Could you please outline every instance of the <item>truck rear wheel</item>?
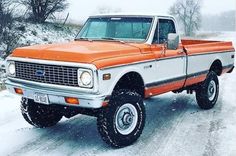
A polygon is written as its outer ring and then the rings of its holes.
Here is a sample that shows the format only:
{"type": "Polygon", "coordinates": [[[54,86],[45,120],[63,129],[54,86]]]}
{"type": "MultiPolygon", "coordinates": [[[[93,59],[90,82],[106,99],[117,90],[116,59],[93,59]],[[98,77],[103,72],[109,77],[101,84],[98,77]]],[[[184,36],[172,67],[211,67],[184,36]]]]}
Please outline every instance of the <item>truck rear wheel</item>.
{"type": "Polygon", "coordinates": [[[206,110],[210,109],[214,107],[217,101],[219,93],[219,83],[218,78],[215,72],[211,70],[207,76],[206,80],[202,83],[196,91],[196,99],[198,104],[201,109],[205,109],[206,110]]]}
{"type": "Polygon", "coordinates": [[[36,103],[32,100],[24,98],[22,98],[21,105],[21,112],[25,120],[30,124],[36,127],[43,128],[50,127],[56,125],[61,119],[63,115],[51,107],[46,105],[36,103]]]}
{"type": "Polygon", "coordinates": [[[142,98],[138,93],[129,91],[130,90],[121,90],[117,92],[112,96],[112,97],[107,108],[104,108],[98,116],[98,130],[101,135],[103,140],[110,145],[114,147],[122,147],[127,146],[135,142],[140,136],[144,127],[145,123],[145,109],[142,98]]]}

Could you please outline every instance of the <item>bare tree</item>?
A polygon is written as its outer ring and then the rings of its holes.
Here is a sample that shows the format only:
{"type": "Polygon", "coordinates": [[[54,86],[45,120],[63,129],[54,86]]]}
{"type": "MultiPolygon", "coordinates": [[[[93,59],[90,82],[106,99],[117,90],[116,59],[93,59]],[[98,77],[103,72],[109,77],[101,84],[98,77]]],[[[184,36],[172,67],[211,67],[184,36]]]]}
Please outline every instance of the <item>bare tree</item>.
{"type": "Polygon", "coordinates": [[[20,0],[20,3],[26,6],[29,10],[31,14],[31,19],[36,22],[42,23],[46,21],[51,15],[52,17],[54,13],[64,11],[68,6],[67,0],[20,0]]]}
{"type": "Polygon", "coordinates": [[[14,9],[15,9],[12,4],[12,0],[0,0],[0,49],[0,57],[2,58],[6,58],[11,52],[14,48],[18,46],[18,41],[21,32],[16,31],[13,27],[14,27],[14,20],[15,20],[13,16],[14,9]]]}
{"type": "Polygon", "coordinates": [[[182,25],[184,29],[184,32],[186,36],[192,36],[196,30],[199,30],[201,23],[201,7],[202,1],[200,0],[177,0],[171,7],[170,6],[169,13],[174,16],[179,20],[182,25]]]}
{"type": "Polygon", "coordinates": [[[13,16],[12,18],[12,13],[8,7],[10,5],[10,1],[8,0],[0,0],[0,35],[2,35],[3,31],[7,28],[11,27],[12,26],[12,22],[13,16]]]}

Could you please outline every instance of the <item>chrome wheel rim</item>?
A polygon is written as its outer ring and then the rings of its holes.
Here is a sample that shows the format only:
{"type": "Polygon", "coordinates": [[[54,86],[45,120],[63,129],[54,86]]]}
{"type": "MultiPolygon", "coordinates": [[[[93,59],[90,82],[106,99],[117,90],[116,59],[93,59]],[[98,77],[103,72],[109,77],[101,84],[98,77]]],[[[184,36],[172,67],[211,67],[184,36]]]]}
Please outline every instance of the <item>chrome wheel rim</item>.
{"type": "Polygon", "coordinates": [[[215,81],[211,80],[208,87],[208,97],[210,101],[213,101],[216,95],[217,87],[215,81]]]}
{"type": "Polygon", "coordinates": [[[122,134],[123,135],[127,135],[131,133],[135,128],[137,124],[138,120],[138,113],[135,107],[131,104],[128,103],[121,106],[116,113],[115,122],[116,127],[118,132],[122,134]]]}

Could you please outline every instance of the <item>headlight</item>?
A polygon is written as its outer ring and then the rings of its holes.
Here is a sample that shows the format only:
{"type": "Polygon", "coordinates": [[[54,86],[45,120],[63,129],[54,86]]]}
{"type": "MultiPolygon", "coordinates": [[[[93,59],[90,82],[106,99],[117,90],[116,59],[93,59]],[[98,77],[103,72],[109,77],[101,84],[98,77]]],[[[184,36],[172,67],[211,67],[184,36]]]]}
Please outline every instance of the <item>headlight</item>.
{"type": "Polygon", "coordinates": [[[83,85],[87,86],[91,84],[92,78],[90,73],[86,71],[82,73],[80,77],[81,81],[83,84],[83,85]]]}
{"type": "Polygon", "coordinates": [[[93,87],[93,75],[91,70],[83,69],[79,69],[78,72],[78,79],[79,83],[78,81],[80,87],[91,88],[93,87]]]}
{"type": "Polygon", "coordinates": [[[15,67],[15,63],[14,62],[10,62],[8,65],[8,70],[9,76],[15,76],[16,71],[15,67]]]}

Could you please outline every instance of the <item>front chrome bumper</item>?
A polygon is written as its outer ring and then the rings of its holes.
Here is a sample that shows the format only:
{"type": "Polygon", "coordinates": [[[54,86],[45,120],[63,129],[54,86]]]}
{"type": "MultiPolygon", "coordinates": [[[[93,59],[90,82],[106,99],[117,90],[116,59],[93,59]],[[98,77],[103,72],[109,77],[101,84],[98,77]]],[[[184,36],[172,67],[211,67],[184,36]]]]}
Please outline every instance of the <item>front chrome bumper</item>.
{"type": "Polygon", "coordinates": [[[83,108],[101,108],[104,100],[105,100],[106,96],[97,94],[87,93],[82,93],[74,90],[66,89],[66,86],[65,89],[58,88],[58,89],[46,87],[41,86],[28,83],[21,83],[12,81],[8,79],[5,83],[7,88],[10,92],[15,94],[15,88],[19,88],[23,90],[23,97],[30,99],[34,99],[34,95],[35,93],[39,93],[46,94],[48,97],[49,101],[49,105],[51,104],[55,104],[69,106],[75,106],[83,108]],[[65,98],[65,97],[69,97],[78,98],[79,100],[79,105],[72,105],[68,103],[66,103],[65,98]]]}

